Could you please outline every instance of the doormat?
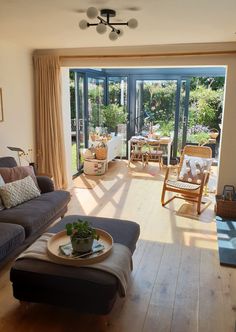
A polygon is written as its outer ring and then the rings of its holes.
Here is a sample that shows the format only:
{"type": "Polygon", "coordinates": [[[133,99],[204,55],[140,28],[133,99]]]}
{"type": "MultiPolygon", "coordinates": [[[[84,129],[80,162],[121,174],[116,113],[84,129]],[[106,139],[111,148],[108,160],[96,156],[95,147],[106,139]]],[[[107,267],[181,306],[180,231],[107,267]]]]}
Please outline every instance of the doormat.
{"type": "Polygon", "coordinates": [[[223,265],[234,267],[236,267],[236,221],[228,220],[217,216],[216,218],[218,243],[219,253],[220,264],[223,265]]]}
{"type": "Polygon", "coordinates": [[[83,189],[92,189],[96,187],[96,186],[100,181],[100,177],[98,176],[93,176],[85,175],[84,173],[74,179],[73,181],[74,187],[80,188],[83,189]]]}

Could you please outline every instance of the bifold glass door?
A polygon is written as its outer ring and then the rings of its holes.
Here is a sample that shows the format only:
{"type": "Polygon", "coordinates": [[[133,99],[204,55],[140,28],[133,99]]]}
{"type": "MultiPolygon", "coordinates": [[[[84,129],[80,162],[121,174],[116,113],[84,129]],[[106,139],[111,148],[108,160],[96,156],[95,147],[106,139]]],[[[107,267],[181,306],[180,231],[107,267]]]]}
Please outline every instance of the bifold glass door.
{"type": "Polygon", "coordinates": [[[78,75],[80,74],[76,73],[75,81],[76,91],[75,93],[76,97],[76,151],[73,151],[72,158],[72,164],[76,164],[77,168],[77,174],[79,170],[80,170],[83,165],[83,150],[85,147],[86,134],[85,117],[85,106],[84,99],[85,83],[85,79],[83,75],[78,75]]]}
{"type": "MultiPolygon", "coordinates": [[[[102,77],[90,76],[84,73],[74,72],[75,96],[75,107],[71,106],[72,110],[74,107],[75,109],[71,115],[72,147],[72,170],[73,174],[78,173],[83,166],[84,157],[83,156],[83,150],[89,146],[89,140],[91,133],[97,130],[101,127],[101,109],[104,104],[105,100],[105,78],[102,77]]],[[[71,84],[74,82],[71,80],[71,84]]]]}
{"type": "Polygon", "coordinates": [[[108,97],[107,104],[116,104],[123,108],[127,116],[127,120],[126,123],[119,123],[117,126],[117,135],[121,136],[122,140],[122,157],[126,157],[127,153],[127,135],[128,113],[128,96],[127,81],[127,77],[116,77],[108,76],[107,82],[108,88],[108,97]]]}
{"type": "Polygon", "coordinates": [[[102,125],[102,121],[101,110],[105,103],[105,78],[99,77],[88,77],[87,81],[88,85],[87,84],[88,93],[87,108],[88,122],[89,138],[90,138],[92,133],[97,132],[101,132],[102,125]]]}
{"type": "Polygon", "coordinates": [[[146,133],[150,131],[155,130],[162,136],[169,136],[174,137],[176,105],[177,80],[136,80],[136,104],[135,125],[136,131],[142,133],[146,133]]]}
{"type": "Polygon", "coordinates": [[[136,95],[134,121],[134,134],[147,135],[151,133],[155,133],[161,136],[167,136],[172,138],[172,156],[175,157],[179,155],[183,147],[186,143],[187,128],[188,120],[189,85],[189,81],[179,78],[177,79],[136,79],[136,95]]]}
{"type": "Polygon", "coordinates": [[[135,119],[134,124],[135,134],[146,135],[153,133],[162,136],[168,136],[174,141],[173,146],[175,146],[177,141],[176,122],[178,119],[178,80],[166,80],[152,79],[148,80],[144,79],[136,79],[136,98],[135,119]]]}
{"type": "MultiPolygon", "coordinates": [[[[74,91],[73,87],[73,79],[71,79],[71,86],[75,96],[71,95],[72,102],[71,107],[72,157],[73,173],[77,172],[83,166],[83,157],[82,150],[91,144],[91,134],[95,132],[102,133],[109,131],[114,132],[118,128],[118,135],[122,135],[123,147],[122,155],[126,157],[127,147],[127,141],[133,135],[146,135],[153,132],[163,136],[170,136],[173,142],[172,147],[172,157],[178,156],[186,143],[201,144],[208,140],[210,128],[220,131],[219,125],[223,106],[224,77],[213,78],[205,77],[198,77],[185,74],[159,74],[157,69],[153,69],[153,73],[145,73],[145,69],[135,70],[102,69],[98,70],[91,69],[71,71],[70,76],[74,75],[74,91]],[[122,107],[127,114],[127,122],[121,119],[119,124],[111,128],[107,123],[107,110],[111,104],[116,104],[116,115],[122,107]],[[104,113],[103,106],[108,106],[104,113]]],[[[217,146],[219,139],[211,142],[217,146]]]]}

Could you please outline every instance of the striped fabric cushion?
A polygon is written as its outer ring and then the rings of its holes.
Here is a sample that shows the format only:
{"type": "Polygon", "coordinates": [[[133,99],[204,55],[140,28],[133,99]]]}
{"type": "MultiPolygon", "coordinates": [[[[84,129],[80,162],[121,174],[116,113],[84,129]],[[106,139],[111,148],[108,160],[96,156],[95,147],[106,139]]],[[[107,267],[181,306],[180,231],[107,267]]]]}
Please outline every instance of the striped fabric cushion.
{"type": "Polygon", "coordinates": [[[167,179],[166,184],[169,186],[180,189],[195,190],[199,189],[200,185],[192,183],[185,182],[179,181],[168,180],[167,179]]]}

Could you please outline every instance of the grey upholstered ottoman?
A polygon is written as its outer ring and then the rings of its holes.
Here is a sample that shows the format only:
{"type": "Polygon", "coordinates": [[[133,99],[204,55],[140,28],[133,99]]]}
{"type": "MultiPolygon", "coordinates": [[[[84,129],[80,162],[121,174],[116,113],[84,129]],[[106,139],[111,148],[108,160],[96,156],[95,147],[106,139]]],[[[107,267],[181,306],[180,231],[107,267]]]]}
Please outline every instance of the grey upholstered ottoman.
{"type": "MultiPolygon", "coordinates": [[[[35,259],[24,258],[15,262],[11,270],[10,276],[13,286],[13,293],[16,298],[22,301],[52,304],[77,308],[81,312],[100,314],[107,314],[112,308],[118,293],[118,282],[115,276],[104,271],[85,267],[79,267],[65,266],[35,259]]],[[[128,247],[133,254],[139,235],[140,229],[138,224],[130,221],[88,216],[67,216],[54,226],[47,231],[56,233],[64,229],[66,223],[80,219],[89,221],[94,227],[103,229],[111,234],[115,242],[122,244],[128,247]]]]}

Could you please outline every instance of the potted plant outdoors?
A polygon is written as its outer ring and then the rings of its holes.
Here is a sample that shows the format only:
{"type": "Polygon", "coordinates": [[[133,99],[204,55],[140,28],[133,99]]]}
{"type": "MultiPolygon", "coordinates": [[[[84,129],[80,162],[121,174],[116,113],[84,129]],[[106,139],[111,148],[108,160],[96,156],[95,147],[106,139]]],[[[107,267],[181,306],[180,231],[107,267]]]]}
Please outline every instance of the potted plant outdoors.
{"type": "Polygon", "coordinates": [[[101,112],[102,118],[102,122],[103,126],[107,128],[108,132],[109,133],[113,132],[117,133],[117,128],[118,124],[123,124],[125,123],[127,119],[127,115],[125,112],[123,107],[118,105],[119,104],[110,104],[106,106],[103,106],[101,112]]]}
{"type": "Polygon", "coordinates": [[[96,230],[92,227],[90,225],[87,221],[78,220],[77,222],[71,223],[66,224],[66,227],[67,235],[70,236],[72,247],[74,252],[79,253],[85,253],[91,251],[92,249],[94,239],[98,240],[99,236],[97,235],[96,230]]]}
{"type": "Polygon", "coordinates": [[[171,137],[171,134],[174,128],[174,124],[173,121],[168,121],[170,122],[162,122],[160,126],[160,133],[161,137],[171,137]]]}

